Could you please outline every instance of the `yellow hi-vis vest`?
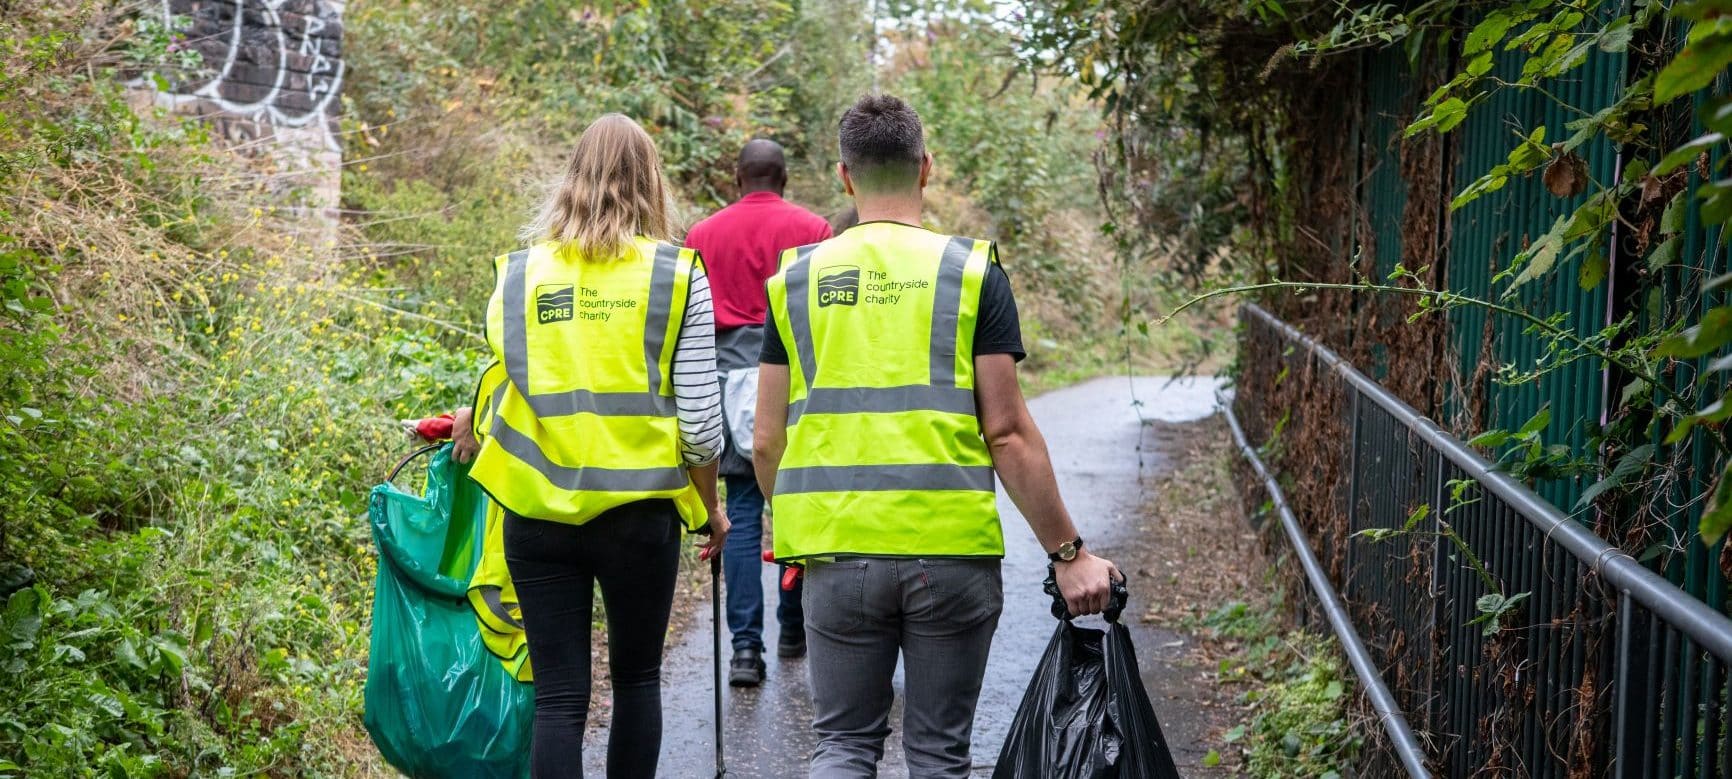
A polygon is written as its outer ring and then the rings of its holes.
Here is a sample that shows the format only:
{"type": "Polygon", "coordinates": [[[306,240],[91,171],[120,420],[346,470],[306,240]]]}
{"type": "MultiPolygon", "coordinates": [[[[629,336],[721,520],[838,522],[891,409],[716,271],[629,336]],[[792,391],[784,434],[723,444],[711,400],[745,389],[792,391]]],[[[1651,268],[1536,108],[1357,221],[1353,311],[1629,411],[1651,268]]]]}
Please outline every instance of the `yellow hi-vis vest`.
{"type": "Polygon", "coordinates": [[[488,501],[481,558],[473,574],[466,595],[476,615],[483,644],[489,652],[497,657],[508,672],[518,681],[533,682],[533,671],[528,657],[527,638],[521,618],[521,610],[504,555],[503,532],[503,510],[496,502],[488,501]]]}
{"type": "Polygon", "coordinates": [[[673,499],[689,529],[700,527],[708,518],[682,459],[672,376],[673,350],[686,309],[691,275],[699,259],[691,250],[638,237],[625,257],[609,260],[585,259],[575,245],[548,241],[496,259],[497,286],[487,309],[487,337],[496,358],[478,386],[474,429],[481,446],[469,473],[497,503],[522,517],[581,524],[614,507],[648,499],[673,499]]]}
{"type": "Polygon", "coordinates": [[[783,269],[767,283],[769,302],[790,361],[787,445],[777,473],[773,498],[775,558],[783,560],[835,555],[998,557],[1004,554],[990,451],[982,436],[974,399],[973,339],[983,281],[997,255],[991,242],[948,236],[897,223],[865,223],[823,243],[792,249],[783,255],[783,269]]]}

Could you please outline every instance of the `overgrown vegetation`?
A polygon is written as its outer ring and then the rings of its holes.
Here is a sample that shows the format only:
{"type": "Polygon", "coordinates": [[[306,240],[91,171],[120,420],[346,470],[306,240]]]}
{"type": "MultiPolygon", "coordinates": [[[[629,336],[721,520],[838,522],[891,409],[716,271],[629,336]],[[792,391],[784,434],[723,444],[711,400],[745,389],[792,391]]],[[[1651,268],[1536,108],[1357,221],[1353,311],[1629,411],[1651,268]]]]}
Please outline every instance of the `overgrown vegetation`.
{"type": "MultiPolygon", "coordinates": [[[[1643,482],[1651,495],[1689,488],[1692,452],[1706,448],[1723,485],[1727,446],[1722,433],[1700,434],[1732,413],[1723,374],[1732,362],[1711,360],[1732,338],[1717,300],[1725,284],[1725,225],[1732,216],[1732,179],[1725,178],[1732,111],[1725,75],[1732,60],[1731,6],[1719,0],[1687,2],[1574,2],[1428,3],[1409,9],[1374,3],[1051,4],[1033,13],[1027,52],[1044,66],[1074,74],[1104,100],[1116,123],[1117,165],[1103,181],[1117,185],[1175,157],[1214,173],[1186,179],[1190,186],[1211,185],[1185,199],[1202,203],[1224,190],[1245,200],[1248,234],[1235,255],[1247,277],[1284,313],[1371,363],[1379,349],[1425,348],[1432,358],[1395,365],[1387,380],[1410,402],[1427,411],[1452,406],[1468,433],[1520,423],[1490,415],[1480,387],[1533,387],[1554,376],[1572,376],[1585,361],[1611,370],[1618,401],[1608,424],[1579,439],[1572,454],[1582,462],[1639,451],[1661,478],[1643,482]],[[1438,208],[1455,212],[1530,176],[1543,178],[1551,226],[1498,244],[1488,289],[1463,289],[1438,249],[1438,208]],[[1460,326],[1462,308],[1500,309],[1482,317],[1515,316],[1509,336],[1535,345],[1523,359],[1484,354],[1478,372],[1446,384],[1430,380],[1454,356],[1430,350],[1445,329],[1460,326]],[[1419,97],[1393,118],[1401,134],[1393,160],[1377,156],[1386,140],[1339,131],[1377,120],[1361,100],[1325,99],[1327,93],[1357,95],[1387,73],[1419,97]],[[1608,322],[1579,322],[1551,295],[1528,293],[1563,272],[1583,290],[1605,289],[1615,254],[1624,286],[1608,322]],[[1465,127],[1497,133],[1508,158],[1451,182],[1438,150],[1465,127]],[[1573,88],[1611,56],[1630,64],[1632,77],[1601,103],[1573,88]],[[1356,193],[1382,164],[1399,164],[1406,205],[1374,203],[1356,193]],[[1510,95],[1524,95],[1565,117],[1555,121],[1486,113],[1509,110],[1510,95]],[[1401,223],[1403,256],[1377,258],[1382,223],[1401,223]],[[1624,158],[1616,170],[1584,160],[1615,147],[1624,158]],[[1368,302],[1394,291],[1401,300],[1368,302]],[[1671,449],[1641,447],[1662,439],[1671,449]]],[[[1141,229],[1170,231],[1170,210],[1154,206],[1164,189],[1137,186],[1124,193],[1141,229]]],[[[1732,503],[1714,497],[1698,504],[1702,540],[1712,546],[1732,524],[1732,503]]],[[[1242,215],[1228,209],[1220,220],[1196,219],[1181,223],[1207,247],[1242,215]]],[[[1668,516],[1640,516],[1609,534],[1645,537],[1668,516]]],[[[1573,435],[1579,420],[1570,419],[1555,438],[1573,435]]]]}
{"type": "MultiPolygon", "coordinates": [[[[1362,739],[1350,724],[1349,704],[1354,682],[1344,671],[1342,656],[1332,640],[1303,629],[1287,627],[1281,609],[1278,584],[1269,582],[1277,597],[1261,600],[1255,605],[1241,600],[1225,603],[1201,621],[1210,638],[1234,642],[1237,648],[1231,657],[1220,661],[1220,682],[1242,689],[1238,697],[1245,706],[1245,719],[1224,732],[1222,749],[1238,751],[1244,772],[1256,777],[1339,777],[1353,774],[1362,739]]],[[[1220,763],[1220,752],[1214,750],[1205,763],[1220,763]]]]}
{"type": "MultiPolygon", "coordinates": [[[[1230,294],[1252,295],[1377,378],[1403,399],[1489,450],[1492,460],[1710,605],[1726,603],[1727,531],[1732,528],[1732,448],[1724,424],[1732,415],[1727,225],[1732,219],[1732,79],[1732,4],[1719,0],[1613,2],[1514,0],[1404,4],[1276,1],[1155,4],[1110,1],[1031,4],[1027,56],[1087,83],[1109,109],[1117,155],[1102,184],[1123,189],[1129,228],[1167,233],[1175,223],[1161,198],[1171,187],[1142,187],[1141,171],[1187,165],[1215,174],[1190,178],[1190,202],[1208,202],[1216,185],[1245,209],[1210,226],[1207,208],[1179,224],[1206,246],[1214,235],[1232,239],[1230,294]]],[[[1516,582],[1537,557],[1483,562],[1448,532],[1451,511],[1478,502],[1477,491],[1457,482],[1444,502],[1418,495],[1396,515],[1369,518],[1399,532],[1439,527],[1437,564],[1468,567],[1477,591],[1465,595],[1400,585],[1441,612],[1451,598],[1475,599],[1488,640],[1466,648],[1456,636],[1414,632],[1390,637],[1392,678],[1449,676],[1465,668],[1496,685],[1474,691],[1493,710],[1439,739],[1461,738],[1438,756],[1454,770],[1498,770],[1548,758],[1571,770],[1604,770],[1609,693],[1599,667],[1571,677],[1564,698],[1537,700],[1533,672],[1563,645],[1603,662],[1611,647],[1605,626],[1587,617],[1609,607],[1603,593],[1574,593],[1567,605],[1538,605],[1516,582]],[[1449,666],[1404,668],[1414,646],[1451,652],[1449,666]],[[1546,749],[1523,747],[1511,733],[1539,724],[1546,749]]],[[[1291,496],[1334,579],[1397,583],[1398,572],[1363,568],[1384,553],[1349,554],[1355,543],[1341,499],[1349,414],[1332,376],[1300,360],[1276,360],[1278,343],[1241,377],[1268,417],[1253,420],[1253,436],[1281,438],[1280,463],[1295,477],[1291,496]]],[[[1665,693],[1669,717],[1719,699],[1686,683],[1665,693]]],[[[1357,603],[1356,618],[1376,624],[1400,603],[1357,603]]],[[[1465,704],[1415,698],[1415,712],[1465,704]]]]}

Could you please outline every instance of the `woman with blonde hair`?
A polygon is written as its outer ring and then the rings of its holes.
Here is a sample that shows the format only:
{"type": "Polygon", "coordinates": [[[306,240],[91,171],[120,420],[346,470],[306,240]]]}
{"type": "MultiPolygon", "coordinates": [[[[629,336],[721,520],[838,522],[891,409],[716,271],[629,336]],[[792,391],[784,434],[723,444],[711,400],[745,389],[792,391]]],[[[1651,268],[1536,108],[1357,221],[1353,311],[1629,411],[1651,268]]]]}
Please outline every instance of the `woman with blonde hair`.
{"type": "Polygon", "coordinates": [[[607,760],[608,776],[654,776],[661,742],[660,667],[676,580],[681,529],[709,535],[701,545],[706,557],[721,550],[729,525],[717,502],[716,461],[722,443],[710,292],[700,258],[671,243],[668,190],[654,142],[635,121],[610,113],[586,128],[562,177],[522,236],[529,247],[496,259],[496,285],[487,310],[487,338],[496,358],[480,382],[474,409],[457,417],[457,457],[473,461],[471,475],[505,510],[505,556],[522,615],[537,692],[531,769],[536,777],[582,777],[582,747],[591,689],[590,625],[596,584],[605,603],[614,704],[607,760]]]}

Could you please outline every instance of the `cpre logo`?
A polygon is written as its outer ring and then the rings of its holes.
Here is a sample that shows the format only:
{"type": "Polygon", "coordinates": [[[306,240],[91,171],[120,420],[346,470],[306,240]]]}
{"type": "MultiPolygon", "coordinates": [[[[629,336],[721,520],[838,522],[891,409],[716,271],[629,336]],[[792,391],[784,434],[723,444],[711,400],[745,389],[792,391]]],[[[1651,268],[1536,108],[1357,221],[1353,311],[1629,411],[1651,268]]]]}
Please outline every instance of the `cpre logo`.
{"type": "Polygon", "coordinates": [[[574,304],[575,294],[573,285],[541,285],[536,288],[536,305],[538,322],[545,324],[553,322],[568,321],[574,319],[574,304]]]}
{"type": "Polygon", "coordinates": [[[860,280],[860,269],[856,266],[831,266],[819,270],[817,288],[820,308],[835,304],[852,306],[858,303],[860,280]]]}

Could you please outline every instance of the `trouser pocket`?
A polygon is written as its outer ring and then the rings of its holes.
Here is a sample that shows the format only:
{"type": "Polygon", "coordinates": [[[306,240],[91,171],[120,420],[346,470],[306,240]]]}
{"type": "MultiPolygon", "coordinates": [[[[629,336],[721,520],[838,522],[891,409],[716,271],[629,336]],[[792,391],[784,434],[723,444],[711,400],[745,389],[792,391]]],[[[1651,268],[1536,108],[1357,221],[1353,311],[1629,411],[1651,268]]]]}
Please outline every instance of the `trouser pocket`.
{"type": "Polygon", "coordinates": [[[959,559],[923,559],[918,561],[923,588],[926,592],[924,620],[966,627],[997,620],[1003,608],[1003,597],[1001,563],[996,559],[975,560],[959,559]]]}
{"type": "Polygon", "coordinates": [[[864,594],[869,562],[857,560],[845,560],[825,563],[814,563],[808,566],[805,576],[802,604],[807,626],[812,629],[836,633],[857,630],[865,621],[864,594]]]}

